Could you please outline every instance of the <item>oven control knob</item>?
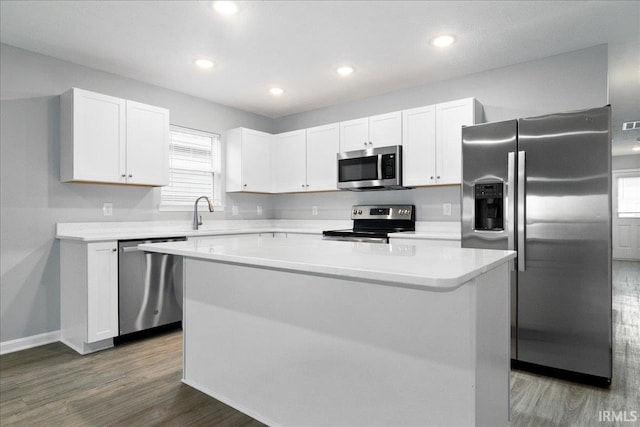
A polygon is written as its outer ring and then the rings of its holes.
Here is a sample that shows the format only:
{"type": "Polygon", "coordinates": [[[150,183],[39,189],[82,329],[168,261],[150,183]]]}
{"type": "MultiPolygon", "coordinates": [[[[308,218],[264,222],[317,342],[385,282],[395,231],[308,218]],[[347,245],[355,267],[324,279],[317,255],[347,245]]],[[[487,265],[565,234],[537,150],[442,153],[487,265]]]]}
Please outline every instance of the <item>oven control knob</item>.
{"type": "Polygon", "coordinates": [[[362,214],[362,210],[358,210],[358,213],[359,215],[362,214]]]}
{"type": "Polygon", "coordinates": [[[357,215],[357,211],[355,208],[353,211],[353,215],[357,215]]]}

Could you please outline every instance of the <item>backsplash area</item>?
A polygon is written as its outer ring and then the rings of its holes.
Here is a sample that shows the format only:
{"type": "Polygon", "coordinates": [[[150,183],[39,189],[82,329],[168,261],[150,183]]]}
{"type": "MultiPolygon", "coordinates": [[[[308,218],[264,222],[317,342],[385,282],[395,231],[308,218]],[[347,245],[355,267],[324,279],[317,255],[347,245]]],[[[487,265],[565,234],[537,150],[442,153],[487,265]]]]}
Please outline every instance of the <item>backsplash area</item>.
{"type": "Polygon", "coordinates": [[[416,206],[416,220],[421,221],[460,221],[460,186],[447,186],[429,187],[404,190],[352,192],[348,191],[309,193],[305,194],[281,194],[272,196],[273,219],[314,219],[341,220],[350,219],[350,209],[352,205],[361,204],[412,204],[416,206]],[[450,211],[451,215],[443,215],[444,204],[451,204],[450,211]],[[314,207],[317,207],[317,215],[314,215],[314,207]]]}

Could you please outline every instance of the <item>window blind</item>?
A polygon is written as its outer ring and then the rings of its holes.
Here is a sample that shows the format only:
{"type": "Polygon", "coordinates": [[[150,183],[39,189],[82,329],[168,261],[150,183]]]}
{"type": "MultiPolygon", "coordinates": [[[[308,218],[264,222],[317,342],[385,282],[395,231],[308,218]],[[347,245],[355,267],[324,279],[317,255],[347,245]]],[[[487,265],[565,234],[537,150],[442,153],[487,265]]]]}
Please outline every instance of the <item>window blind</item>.
{"type": "Polygon", "coordinates": [[[179,130],[172,128],[169,149],[169,185],[161,188],[161,208],[175,208],[181,210],[180,208],[192,208],[195,201],[199,196],[207,196],[214,202],[215,191],[214,186],[214,178],[218,141],[220,136],[213,134],[208,134],[187,129],[179,130]]]}

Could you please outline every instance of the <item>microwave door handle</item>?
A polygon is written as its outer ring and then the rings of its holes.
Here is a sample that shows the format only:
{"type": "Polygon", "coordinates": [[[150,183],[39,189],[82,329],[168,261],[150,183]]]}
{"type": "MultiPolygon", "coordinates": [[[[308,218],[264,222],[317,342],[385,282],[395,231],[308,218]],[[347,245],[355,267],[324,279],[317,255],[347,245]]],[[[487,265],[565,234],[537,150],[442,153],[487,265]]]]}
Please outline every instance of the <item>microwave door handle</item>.
{"type": "Polygon", "coordinates": [[[382,155],[377,155],[377,168],[378,172],[377,176],[379,180],[381,180],[383,179],[382,170],[382,155]]]}

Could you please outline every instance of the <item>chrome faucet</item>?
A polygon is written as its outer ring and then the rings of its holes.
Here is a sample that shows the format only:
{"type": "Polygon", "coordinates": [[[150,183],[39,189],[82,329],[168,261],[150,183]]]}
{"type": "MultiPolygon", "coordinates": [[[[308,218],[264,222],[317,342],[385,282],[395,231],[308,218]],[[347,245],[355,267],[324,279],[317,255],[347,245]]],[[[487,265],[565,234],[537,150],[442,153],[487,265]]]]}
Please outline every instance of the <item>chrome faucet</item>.
{"type": "Polygon", "coordinates": [[[211,202],[208,197],[204,196],[199,196],[201,197],[197,198],[194,204],[193,228],[193,230],[198,230],[199,226],[203,224],[202,221],[202,217],[198,215],[198,203],[201,199],[205,199],[207,201],[209,210],[210,212],[214,212],[214,208],[212,203],[211,202]]]}

